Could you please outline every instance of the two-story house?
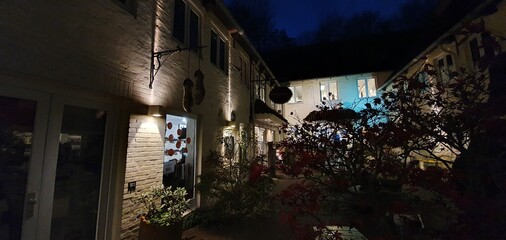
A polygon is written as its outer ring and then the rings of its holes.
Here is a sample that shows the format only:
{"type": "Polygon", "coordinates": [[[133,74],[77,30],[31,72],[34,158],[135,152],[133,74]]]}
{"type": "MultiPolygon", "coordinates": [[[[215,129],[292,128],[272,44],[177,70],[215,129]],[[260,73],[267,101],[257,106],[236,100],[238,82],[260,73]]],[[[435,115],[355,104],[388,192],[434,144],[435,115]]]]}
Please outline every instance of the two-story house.
{"type": "MultiPolygon", "coordinates": [[[[401,76],[417,76],[425,81],[433,81],[441,83],[451,83],[452,79],[452,73],[464,68],[468,71],[479,71],[483,60],[495,58],[495,62],[490,67],[503,74],[489,74],[490,81],[488,101],[500,102],[504,95],[504,80],[496,77],[504,77],[504,49],[506,49],[506,26],[505,22],[506,2],[501,0],[491,0],[483,1],[471,0],[466,2],[456,1],[441,1],[438,10],[439,28],[433,31],[440,34],[419,52],[415,56],[411,61],[406,61],[400,69],[393,73],[385,83],[379,87],[380,91],[391,90],[394,80],[401,76]],[[436,71],[436,76],[425,75],[419,76],[420,69],[432,69],[436,71]]],[[[429,154],[423,152],[414,157],[421,162],[421,167],[434,165],[439,166],[444,166],[429,154]]],[[[433,154],[437,154],[441,158],[451,161],[455,160],[455,153],[444,146],[435,147],[433,154]]]]}
{"type": "Polygon", "coordinates": [[[311,112],[317,110],[317,106],[323,103],[327,106],[348,108],[358,111],[364,108],[364,104],[379,96],[378,88],[386,81],[393,71],[400,67],[407,59],[415,54],[415,50],[425,41],[423,30],[396,32],[351,39],[346,39],[324,44],[297,47],[268,53],[264,57],[280,82],[291,88],[293,94],[292,99],[285,105],[283,114],[291,124],[298,124],[311,112]]]}
{"type": "Polygon", "coordinates": [[[249,42],[246,36],[221,1],[196,0],[140,1],[136,0],[34,1],[5,0],[0,3],[0,143],[0,239],[136,239],[138,226],[136,196],[153,186],[166,185],[185,186],[193,208],[200,206],[200,198],[193,188],[199,174],[207,168],[200,163],[210,150],[221,150],[222,146],[216,141],[217,133],[237,137],[240,128],[255,124],[255,119],[269,121],[278,119],[272,112],[265,115],[254,110],[254,81],[273,77],[265,63],[249,42]]]}

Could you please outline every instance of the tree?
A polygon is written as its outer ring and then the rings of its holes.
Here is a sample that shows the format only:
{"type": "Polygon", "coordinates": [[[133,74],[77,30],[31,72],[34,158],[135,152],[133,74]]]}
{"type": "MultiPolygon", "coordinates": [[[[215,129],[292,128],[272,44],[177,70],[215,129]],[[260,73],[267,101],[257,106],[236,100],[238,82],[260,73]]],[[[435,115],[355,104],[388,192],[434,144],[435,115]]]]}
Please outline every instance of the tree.
{"type": "Polygon", "coordinates": [[[395,28],[403,29],[414,28],[421,28],[430,21],[434,14],[432,14],[436,4],[436,0],[412,0],[406,2],[402,4],[397,15],[393,17],[396,24],[395,28]]]}
{"type": "MultiPolygon", "coordinates": [[[[449,73],[446,81],[437,80],[438,72],[428,63],[415,75],[397,77],[391,89],[371,103],[367,103],[364,110],[355,113],[322,103],[320,110],[310,121],[286,130],[290,137],[283,143],[287,151],[288,173],[294,176],[304,176],[305,181],[283,193],[280,199],[293,210],[284,215],[283,219],[292,224],[304,239],[307,233],[314,233],[312,226],[318,226],[322,229],[329,225],[365,227],[373,237],[388,239],[409,235],[411,239],[498,239],[506,237],[503,227],[506,222],[501,216],[506,216],[505,182],[506,160],[506,121],[504,117],[504,97],[489,86],[499,89],[505,89],[506,74],[504,68],[505,52],[495,57],[495,52],[481,59],[479,69],[475,71],[464,69],[449,73]],[[431,158],[445,166],[418,168],[418,160],[431,158]]],[[[494,39],[485,38],[481,47],[498,46],[494,39]]]]}
{"type": "Polygon", "coordinates": [[[285,47],[293,45],[293,40],[288,37],[285,30],[275,28],[273,18],[274,14],[269,0],[252,0],[248,1],[236,0],[231,0],[228,5],[228,7],[239,23],[254,46],[261,52],[281,47],[285,47]]]}
{"type": "Polygon", "coordinates": [[[435,0],[410,0],[403,3],[395,15],[387,17],[380,16],[379,12],[373,11],[368,11],[357,13],[348,18],[335,14],[326,15],[320,21],[316,29],[300,36],[298,40],[304,44],[314,44],[331,42],[339,39],[364,36],[398,30],[418,28],[422,28],[428,24],[432,18],[435,5],[435,0]]]}

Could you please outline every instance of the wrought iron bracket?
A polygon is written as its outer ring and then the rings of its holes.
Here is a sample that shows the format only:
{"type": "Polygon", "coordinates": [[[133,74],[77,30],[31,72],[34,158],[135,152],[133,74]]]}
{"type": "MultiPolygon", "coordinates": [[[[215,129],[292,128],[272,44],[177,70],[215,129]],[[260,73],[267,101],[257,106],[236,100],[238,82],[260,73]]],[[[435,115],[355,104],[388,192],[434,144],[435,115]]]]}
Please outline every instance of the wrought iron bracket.
{"type": "Polygon", "coordinates": [[[193,48],[183,48],[179,46],[178,46],[174,49],[156,52],[152,52],[151,63],[150,74],[149,89],[152,89],[155,78],[157,74],[161,67],[169,57],[176,53],[187,50],[200,49],[207,47],[208,46],[200,46],[193,48]],[[162,59],[165,55],[167,57],[166,58],[162,60],[162,59]]]}

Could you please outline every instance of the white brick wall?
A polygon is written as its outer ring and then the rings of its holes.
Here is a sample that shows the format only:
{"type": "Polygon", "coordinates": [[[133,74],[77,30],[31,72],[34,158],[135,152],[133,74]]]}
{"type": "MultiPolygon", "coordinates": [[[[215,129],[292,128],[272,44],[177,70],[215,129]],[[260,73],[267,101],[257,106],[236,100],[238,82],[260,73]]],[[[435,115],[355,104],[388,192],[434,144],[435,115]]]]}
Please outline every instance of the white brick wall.
{"type": "Polygon", "coordinates": [[[139,207],[135,202],[139,195],[153,186],[162,186],[163,156],[163,147],[165,126],[163,118],[157,118],[140,115],[132,115],[130,119],[128,139],[127,157],[125,177],[122,220],[122,230],[121,239],[136,239],[138,230],[139,219],[137,219],[139,207]],[[127,189],[128,183],[136,180],[136,191],[129,193],[127,189]]]}
{"type": "MultiPolygon", "coordinates": [[[[249,122],[249,92],[246,85],[240,79],[239,72],[232,70],[227,76],[210,63],[210,32],[212,27],[222,33],[229,42],[230,66],[238,61],[238,54],[248,55],[239,46],[235,48],[228,29],[209,11],[203,8],[199,0],[188,0],[201,17],[201,44],[206,45],[200,58],[192,52],[184,51],[172,55],[159,70],[152,89],[148,89],[152,46],[155,51],[174,49],[180,44],[172,36],[173,0],[137,1],[137,13],[136,18],[109,0],[64,0],[44,1],[0,0],[0,88],[4,84],[41,91],[56,92],[51,86],[57,86],[59,94],[74,95],[76,91],[94,101],[97,96],[106,98],[117,104],[127,104],[121,109],[134,109],[134,105],[162,105],[171,112],[184,114],[182,106],[182,81],[188,77],[195,80],[193,74],[200,67],[205,76],[204,80],[206,95],[202,104],[193,107],[193,115],[197,120],[197,168],[205,170],[207,166],[200,166],[201,159],[211,150],[219,149],[215,140],[233,109],[236,113],[237,122],[249,122]],[[156,15],[156,27],[153,33],[153,15],[156,15]]],[[[122,239],[135,239],[138,220],[134,211],[137,206],[133,202],[134,194],[127,192],[127,182],[137,181],[137,191],[162,183],[163,132],[163,120],[139,115],[132,115],[127,139],[114,139],[114,146],[122,146],[117,142],[128,142],[126,158],[116,160],[126,164],[126,169],[113,169],[119,173],[125,171],[123,205],[110,207],[118,209],[122,206],[122,239]],[[154,120],[159,129],[149,127],[154,120]]],[[[114,223],[114,232],[121,227],[114,223]]],[[[113,149],[115,153],[126,149],[113,149]]],[[[133,113],[128,112],[121,115],[126,116],[133,113]]]]}

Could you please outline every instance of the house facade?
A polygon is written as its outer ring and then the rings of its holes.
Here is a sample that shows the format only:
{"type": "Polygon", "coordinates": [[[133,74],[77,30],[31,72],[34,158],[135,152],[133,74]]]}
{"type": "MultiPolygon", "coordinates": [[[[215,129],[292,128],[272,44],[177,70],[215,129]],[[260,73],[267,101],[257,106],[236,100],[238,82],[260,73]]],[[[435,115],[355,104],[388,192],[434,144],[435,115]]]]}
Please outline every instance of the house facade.
{"type": "Polygon", "coordinates": [[[318,107],[325,103],[325,106],[334,107],[340,107],[347,108],[359,111],[365,108],[365,104],[373,101],[380,94],[377,90],[377,85],[383,83],[390,76],[391,72],[387,71],[383,72],[379,72],[356,74],[323,78],[309,79],[290,81],[287,84],[294,94],[290,100],[285,106],[283,114],[291,124],[300,124],[308,114],[313,111],[318,110],[318,107]]]}
{"type": "MultiPolygon", "coordinates": [[[[139,220],[136,199],[142,192],[153,186],[168,185],[186,187],[193,208],[200,206],[200,197],[194,188],[198,175],[207,168],[201,164],[210,150],[223,150],[216,138],[223,135],[239,137],[240,129],[254,126],[258,115],[254,110],[254,80],[274,79],[265,63],[249,42],[246,36],[221,1],[193,0],[147,1],[123,0],[57,1],[45,2],[8,0],[0,2],[0,57],[0,188],[0,239],[136,239],[139,220]]],[[[267,114],[265,129],[274,128],[272,114],[267,114]]]]}
{"type": "MultiPolygon", "coordinates": [[[[481,71],[480,67],[485,59],[502,59],[490,65],[496,69],[504,69],[504,51],[506,47],[506,26],[505,22],[506,12],[506,1],[500,0],[488,0],[486,1],[472,1],[466,2],[470,9],[463,8],[466,13],[455,21],[440,35],[420,52],[410,61],[393,74],[379,89],[383,91],[391,90],[394,80],[401,76],[416,76],[423,81],[445,83],[452,83],[452,73],[464,69],[470,72],[481,71]],[[434,70],[436,76],[419,75],[421,69],[434,70]]],[[[444,166],[428,154],[422,152],[413,157],[420,162],[422,168],[429,166],[444,166]]],[[[488,101],[497,101],[502,98],[504,87],[499,84],[490,84],[488,101]]],[[[440,17],[444,19],[446,14],[455,10],[462,3],[458,1],[444,1],[439,11],[440,17]]],[[[443,146],[437,146],[433,153],[444,159],[452,161],[456,158],[454,152],[443,146]]],[[[504,79],[495,79],[496,75],[487,73],[491,81],[497,83],[504,82],[504,79]]]]}
{"type": "Polygon", "coordinates": [[[275,75],[282,84],[289,87],[293,94],[292,98],[284,107],[283,116],[292,124],[299,124],[310,112],[318,109],[317,105],[322,105],[323,101],[328,107],[340,107],[349,108],[358,111],[364,108],[364,104],[379,96],[378,88],[389,78],[391,73],[405,63],[407,59],[413,55],[425,39],[422,31],[408,30],[347,39],[343,39],[328,43],[296,47],[266,53],[265,58],[275,75]],[[405,44],[407,39],[411,39],[411,44],[405,44]]]}

